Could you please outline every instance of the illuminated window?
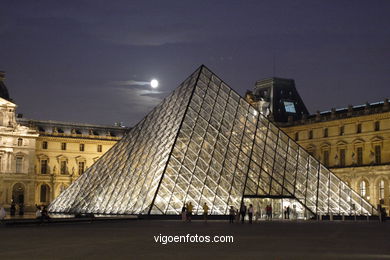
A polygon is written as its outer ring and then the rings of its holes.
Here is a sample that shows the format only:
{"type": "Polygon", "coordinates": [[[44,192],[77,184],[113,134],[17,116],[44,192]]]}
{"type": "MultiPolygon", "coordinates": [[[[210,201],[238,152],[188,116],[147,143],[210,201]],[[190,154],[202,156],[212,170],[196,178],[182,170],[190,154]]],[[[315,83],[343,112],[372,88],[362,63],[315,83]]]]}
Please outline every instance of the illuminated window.
{"type": "Polygon", "coordinates": [[[78,174],[80,175],[84,173],[85,163],[86,162],[79,162],[78,165],[78,174]]]}
{"type": "Polygon", "coordinates": [[[17,156],[16,159],[16,173],[21,173],[23,169],[23,157],[21,156],[17,156]]]}
{"type": "Polygon", "coordinates": [[[380,145],[376,145],[375,148],[375,164],[380,164],[381,162],[381,147],[380,145]]]}
{"type": "Polygon", "coordinates": [[[284,101],[285,111],[288,113],[296,113],[296,111],[295,106],[293,102],[284,101]]]}
{"type": "Polygon", "coordinates": [[[80,151],[84,151],[85,145],[84,144],[80,144],[79,149],[80,151]]]}
{"type": "Polygon", "coordinates": [[[47,174],[48,172],[48,161],[46,160],[41,160],[41,174],[47,174]]]}
{"type": "Polygon", "coordinates": [[[364,197],[366,196],[367,192],[367,185],[366,180],[365,182],[364,180],[360,182],[360,195],[364,197]]]}
{"type": "Polygon", "coordinates": [[[43,141],[42,144],[42,149],[48,149],[48,142],[47,141],[43,141]]]}
{"type": "Polygon", "coordinates": [[[382,200],[384,199],[385,195],[385,184],[384,180],[381,180],[379,183],[379,199],[382,200]]]}
{"type": "Polygon", "coordinates": [[[102,152],[102,145],[98,145],[97,148],[97,152],[102,152]]]}
{"type": "Polygon", "coordinates": [[[19,137],[17,145],[20,146],[24,145],[23,144],[23,140],[24,139],[20,138],[19,137]]]}
{"type": "Polygon", "coordinates": [[[61,143],[61,150],[66,150],[67,146],[67,144],[65,143],[61,143]]]}

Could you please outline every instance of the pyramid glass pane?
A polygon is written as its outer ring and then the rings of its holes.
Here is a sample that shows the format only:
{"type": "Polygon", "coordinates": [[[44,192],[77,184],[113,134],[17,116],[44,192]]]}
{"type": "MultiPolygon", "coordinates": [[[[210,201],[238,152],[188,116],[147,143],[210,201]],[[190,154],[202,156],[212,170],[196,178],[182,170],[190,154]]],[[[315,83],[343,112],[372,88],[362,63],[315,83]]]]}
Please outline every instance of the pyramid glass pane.
{"type": "Polygon", "coordinates": [[[50,212],[75,213],[121,214],[179,214],[184,203],[192,202],[195,214],[202,214],[202,203],[208,203],[211,214],[221,215],[227,214],[230,206],[238,208],[245,198],[287,198],[298,203],[299,207],[313,214],[371,214],[376,213],[373,207],[260,113],[251,106],[219,78],[203,65],[139,123],[129,131],[127,135],[91,167],[50,205],[50,212]]]}

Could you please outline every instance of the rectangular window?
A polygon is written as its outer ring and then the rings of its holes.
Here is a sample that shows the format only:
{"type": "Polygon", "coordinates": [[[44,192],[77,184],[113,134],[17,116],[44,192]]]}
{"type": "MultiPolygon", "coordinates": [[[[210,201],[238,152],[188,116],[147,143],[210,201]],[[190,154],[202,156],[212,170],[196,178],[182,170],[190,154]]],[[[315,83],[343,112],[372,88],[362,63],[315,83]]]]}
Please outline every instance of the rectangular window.
{"type": "Polygon", "coordinates": [[[22,173],[23,167],[23,157],[19,156],[17,156],[16,159],[16,173],[22,173]]]}
{"type": "Polygon", "coordinates": [[[345,149],[340,149],[340,166],[343,167],[346,165],[345,159],[346,157],[346,153],[345,149]]]}
{"type": "Polygon", "coordinates": [[[309,139],[313,139],[313,132],[311,129],[309,132],[309,139]]]}
{"type": "Polygon", "coordinates": [[[24,139],[20,138],[18,140],[18,144],[17,142],[18,146],[22,146],[23,144],[23,140],[24,139]]]}
{"type": "Polygon", "coordinates": [[[80,151],[84,151],[85,145],[84,144],[80,144],[79,149],[80,151]]]}
{"type": "Polygon", "coordinates": [[[78,174],[80,175],[84,173],[85,162],[79,162],[78,165],[78,174]]]}
{"type": "Polygon", "coordinates": [[[344,126],[341,126],[339,129],[339,134],[340,136],[344,135],[344,126]]]}
{"type": "Polygon", "coordinates": [[[380,122],[378,121],[376,121],[374,125],[374,127],[375,131],[379,131],[380,129],[380,122]]]}
{"type": "Polygon", "coordinates": [[[324,151],[323,154],[323,163],[327,168],[329,165],[329,151],[324,151]]]}
{"type": "Polygon", "coordinates": [[[324,131],[324,137],[328,137],[328,128],[325,128],[324,131]]]}
{"type": "Polygon", "coordinates": [[[357,126],[357,133],[361,133],[362,131],[362,125],[359,123],[357,126]]]}
{"type": "Polygon", "coordinates": [[[42,144],[42,149],[48,149],[48,145],[47,141],[43,141],[42,144]]]}
{"type": "Polygon", "coordinates": [[[296,132],[295,135],[295,141],[299,141],[299,132],[296,132]]]}
{"type": "Polygon", "coordinates": [[[41,174],[47,174],[48,172],[48,161],[46,160],[41,160],[41,174]]]}
{"type": "Polygon", "coordinates": [[[66,150],[67,144],[65,143],[61,143],[61,150],[66,150]]]}
{"type": "Polygon", "coordinates": [[[97,152],[102,152],[102,145],[98,145],[97,148],[97,152]]]}
{"type": "Polygon", "coordinates": [[[362,147],[358,147],[357,150],[357,164],[359,165],[363,165],[363,149],[362,147]]]}
{"type": "Polygon", "coordinates": [[[376,145],[375,148],[375,164],[380,164],[381,162],[381,147],[380,145],[376,145]]]}
{"type": "Polygon", "coordinates": [[[67,162],[65,161],[61,161],[60,164],[60,173],[64,175],[67,174],[67,162]]]}

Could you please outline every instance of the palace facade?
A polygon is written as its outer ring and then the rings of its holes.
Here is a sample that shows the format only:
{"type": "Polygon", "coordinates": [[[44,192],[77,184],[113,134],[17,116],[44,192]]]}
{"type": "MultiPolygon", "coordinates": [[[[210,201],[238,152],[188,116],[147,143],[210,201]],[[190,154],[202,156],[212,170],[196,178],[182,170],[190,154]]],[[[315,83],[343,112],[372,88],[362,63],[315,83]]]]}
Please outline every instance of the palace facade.
{"type": "Polygon", "coordinates": [[[4,73],[0,73],[0,204],[8,208],[12,202],[18,205],[22,203],[26,210],[32,210],[37,205],[47,205],[108,150],[123,136],[127,129],[119,126],[108,126],[52,121],[33,120],[17,117],[15,111],[17,106],[10,98],[4,82],[4,73]]]}
{"type": "Polygon", "coordinates": [[[247,92],[246,98],[254,106],[268,114],[270,119],[276,122],[279,127],[312,155],[314,156],[351,187],[374,206],[380,204],[389,211],[390,203],[390,107],[388,99],[380,102],[354,106],[350,105],[344,108],[337,109],[333,108],[331,110],[322,112],[318,111],[314,114],[309,114],[295,87],[294,80],[273,78],[257,81],[254,91],[247,92]]]}

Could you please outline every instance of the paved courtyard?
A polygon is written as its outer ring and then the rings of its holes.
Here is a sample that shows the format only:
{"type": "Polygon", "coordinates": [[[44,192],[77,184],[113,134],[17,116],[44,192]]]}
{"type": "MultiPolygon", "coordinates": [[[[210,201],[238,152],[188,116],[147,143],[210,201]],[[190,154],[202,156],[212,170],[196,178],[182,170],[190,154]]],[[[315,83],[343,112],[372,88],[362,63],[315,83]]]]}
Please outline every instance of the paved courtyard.
{"type": "Polygon", "coordinates": [[[222,221],[218,221],[183,223],[178,221],[148,220],[123,220],[114,222],[77,223],[14,226],[0,226],[0,259],[239,259],[390,259],[390,223],[366,222],[284,222],[280,221],[270,222],[262,222],[254,224],[232,224],[222,221]],[[234,237],[234,243],[169,243],[165,245],[154,241],[154,236],[165,235],[218,236],[229,235],[234,237]]]}

